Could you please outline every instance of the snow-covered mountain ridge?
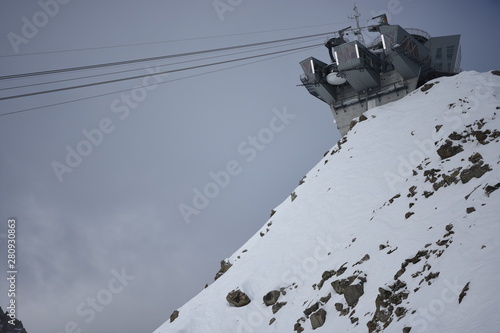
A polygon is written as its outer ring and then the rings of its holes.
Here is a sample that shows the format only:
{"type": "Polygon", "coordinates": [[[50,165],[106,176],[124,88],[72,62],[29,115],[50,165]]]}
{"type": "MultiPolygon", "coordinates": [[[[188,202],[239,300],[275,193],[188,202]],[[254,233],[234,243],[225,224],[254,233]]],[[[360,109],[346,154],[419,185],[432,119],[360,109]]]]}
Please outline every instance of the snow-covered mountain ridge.
{"type": "Polygon", "coordinates": [[[225,262],[217,280],[176,311],[155,333],[180,332],[212,333],[217,332],[479,332],[500,332],[500,292],[496,285],[500,271],[500,143],[500,72],[466,72],[432,81],[401,100],[370,110],[353,123],[353,127],[300,182],[295,191],[278,207],[260,230],[225,262]]]}

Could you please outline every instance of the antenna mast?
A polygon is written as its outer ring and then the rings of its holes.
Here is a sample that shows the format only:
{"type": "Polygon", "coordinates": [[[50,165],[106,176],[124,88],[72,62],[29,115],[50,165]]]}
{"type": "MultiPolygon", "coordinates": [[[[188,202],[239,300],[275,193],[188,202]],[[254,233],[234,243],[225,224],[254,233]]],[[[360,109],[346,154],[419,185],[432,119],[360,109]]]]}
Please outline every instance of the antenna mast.
{"type": "Polygon", "coordinates": [[[363,36],[361,32],[361,28],[359,22],[359,18],[361,15],[359,12],[355,2],[354,7],[354,13],[353,17],[348,16],[349,19],[354,19],[356,22],[356,29],[354,29],[354,35],[358,36],[357,37],[357,39],[361,44],[365,45],[364,37],[363,36]]]}

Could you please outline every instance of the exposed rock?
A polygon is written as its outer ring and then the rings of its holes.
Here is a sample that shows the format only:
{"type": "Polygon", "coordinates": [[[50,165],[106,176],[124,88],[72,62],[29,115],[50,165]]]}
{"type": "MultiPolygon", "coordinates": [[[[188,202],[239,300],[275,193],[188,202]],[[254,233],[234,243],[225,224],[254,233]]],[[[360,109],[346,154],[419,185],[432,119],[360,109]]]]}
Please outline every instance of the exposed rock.
{"type": "Polygon", "coordinates": [[[363,285],[366,279],[359,279],[360,284],[351,285],[356,279],[358,277],[353,275],[346,279],[337,280],[332,282],[332,286],[335,291],[339,294],[343,294],[346,301],[349,306],[355,306],[360,298],[364,293],[363,285]]]}
{"type": "Polygon", "coordinates": [[[337,294],[343,294],[344,292],[345,287],[346,287],[352,282],[346,279],[341,279],[343,280],[336,280],[331,283],[332,286],[335,292],[337,292],[337,294]]]}
{"type": "Polygon", "coordinates": [[[230,292],[229,292],[227,296],[226,295],[226,300],[231,304],[236,307],[242,307],[248,305],[251,301],[249,297],[243,292],[239,290],[234,290],[230,292]]]}
{"type": "Polygon", "coordinates": [[[173,322],[179,315],[179,311],[177,310],[175,310],[170,316],[170,322],[173,322]]]}
{"type": "Polygon", "coordinates": [[[229,261],[225,260],[222,260],[220,264],[221,266],[220,270],[217,273],[214,278],[214,280],[216,280],[222,276],[225,272],[227,272],[232,265],[229,261]]]}
{"type": "Polygon", "coordinates": [[[407,212],[405,215],[405,219],[407,219],[416,213],[412,212],[407,212]]]}
{"type": "Polygon", "coordinates": [[[399,248],[397,247],[393,249],[392,249],[387,252],[387,254],[391,254],[397,250],[399,248]]]}
{"type": "Polygon", "coordinates": [[[370,258],[370,257],[367,253],[362,259],[353,265],[354,266],[362,264],[364,262],[369,260],[370,258]]]}
{"type": "Polygon", "coordinates": [[[358,122],[357,120],[352,120],[349,126],[349,130],[352,130],[358,122]]]}
{"type": "Polygon", "coordinates": [[[335,270],[331,270],[323,272],[322,277],[322,279],[326,281],[327,280],[334,276],[335,276],[336,272],[335,270]]]}
{"type": "Polygon", "coordinates": [[[423,175],[426,177],[425,182],[429,181],[429,182],[433,183],[437,181],[439,174],[439,173],[441,170],[433,168],[432,169],[426,170],[424,171],[423,175]]]}
{"type": "Polygon", "coordinates": [[[270,319],[269,324],[270,325],[276,321],[276,318],[274,317],[270,319]]]}
{"type": "Polygon", "coordinates": [[[451,240],[447,239],[443,239],[445,240],[438,240],[436,243],[436,245],[440,246],[444,246],[448,247],[448,242],[451,240]]]}
{"type": "Polygon", "coordinates": [[[488,139],[489,134],[491,134],[491,131],[487,130],[488,131],[474,131],[470,134],[475,137],[479,143],[483,144],[487,144],[486,140],[488,139]]]}
{"type": "Polygon", "coordinates": [[[430,280],[438,277],[440,273],[441,272],[433,273],[432,272],[430,273],[424,278],[429,284],[429,285],[431,284],[430,280]]]}
{"type": "Polygon", "coordinates": [[[489,197],[491,193],[492,193],[498,189],[500,188],[500,183],[497,183],[497,184],[493,186],[489,185],[485,187],[485,192],[488,197],[489,197]]]}
{"type": "Polygon", "coordinates": [[[390,199],[389,200],[389,204],[392,204],[394,201],[396,199],[402,196],[400,194],[396,194],[395,196],[390,199]]]}
{"type": "Polygon", "coordinates": [[[295,332],[300,333],[304,331],[304,327],[303,329],[300,323],[296,323],[294,326],[294,331],[297,331],[295,332]]]}
{"type": "Polygon", "coordinates": [[[347,267],[344,266],[348,263],[347,262],[345,263],[340,267],[336,273],[336,276],[340,276],[341,275],[346,271],[347,267]]]}
{"type": "Polygon", "coordinates": [[[425,198],[427,198],[433,195],[434,193],[435,192],[424,191],[423,194],[425,198]]]}
{"type": "Polygon", "coordinates": [[[397,307],[394,312],[397,317],[400,317],[404,315],[407,311],[404,307],[397,307]]]}
{"type": "Polygon", "coordinates": [[[317,284],[318,289],[321,289],[325,282],[332,277],[335,276],[336,272],[335,270],[331,270],[323,272],[321,281],[317,284]]]}
{"type": "Polygon", "coordinates": [[[444,159],[449,158],[463,151],[463,149],[461,145],[454,146],[451,140],[446,140],[444,144],[437,150],[438,155],[444,160],[444,159]]]}
{"type": "Polygon", "coordinates": [[[466,210],[467,214],[469,214],[477,210],[473,207],[468,207],[466,210]]]}
{"type": "Polygon", "coordinates": [[[417,252],[417,253],[413,258],[405,259],[406,262],[415,264],[419,262],[421,257],[427,256],[428,252],[427,250],[421,250],[417,252]]]}
{"type": "Polygon", "coordinates": [[[287,302],[279,302],[275,303],[272,307],[272,310],[273,314],[274,314],[280,310],[281,308],[287,304],[287,302]]]}
{"type": "Polygon", "coordinates": [[[321,298],[320,297],[320,301],[323,305],[327,303],[330,299],[332,295],[331,294],[330,292],[328,295],[321,298]]]}
{"type": "MultiPolygon", "coordinates": [[[[393,319],[393,315],[395,310],[395,305],[401,304],[404,300],[408,298],[409,293],[406,288],[406,284],[404,282],[397,280],[393,285],[389,286],[389,290],[383,288],[379,288],[379,294],[375,300],[376,310],[371,320],[367,324],[369,332],[380,331],[380,330],[389,326],[393,319]]],[[[398,310],[398,314],[400,315],[404,314],[405,310],[404,308],[398,310]]]]}
{"type": "Polygon", "coordinates": [[[455,141],[459,141],[463,139],[463,136],[462,135],[457,133],[458,132],[453,132],[447,137],[450,139],[455,141]]]}
{"type": "Polygon", "coordinates": [[[319,310],[312,314],[310,318],[312,329],[314,330],[319,327],[323,326],[326,319],[327,312],[323,309],[319,309],[319,310]]]}
{"type": "Polygon", "coordinates": [[[263,301],[266,306],[270,306],[275,304],[280,296],[281,294],[281,292],[277,290],[273,290],[269,292],[263,297],[263,301]]]}
{"type": "Polygon", "coordinates": [[[470,282],[468,282],[464,287],[461,292],[459,296],[459,304],[461,303],[463,299],[466,295],[468,290],[469,290],[469,286],[470,282]]]}
{"type": "Polygon", "coordinates": [[[8,312],[4,312],[0,306],[0,332],[3,333],[27,333],[21,321],[16,318],[14,318],[14,325],[12,325],[8,322],[12,322],[12,320],[8,314],[8,312]]]}
{"type": "Polygon", "coordinates": [[[400,276],[405,273],[406,269],[403,267],[395,274],[394,279],[395,280],[399,279],[400,276]]]}
{"type": "Polygon", "coordinates": [[[485,173],[492,170],[489,166],[488,164],[481,165],[479,164],[474,164],[474,165],[467,169],[463,170],[460,174],[460,178],[463,184],[465,184],[469,182],[472,178],[478,178],[482,177],[485,173]]]}
{"type": "Polygon", "coordinates": [[[389,287],[393,292],[396,292],[403,288],[405,288],[407,286],[406,283],[399,280],[397,280],[394,284],[389,287]]]}
{"type": "Polygon", "coordinates": [[[481,154],[480,153],[476,153],[472,155],[467,159],[474,164],[482,164],[483,162],[482,163],[483,158],[481,154]]]}
{"type": "Polygon", "coordinates": [[[427,83],[421,87],[421,91],[424,92],[426,92],[433,87],[434,83],[427,83]]]}
{"type": "Polygon", "coordinates": [[[459,179],[456,177],[458,176],[461,169],[461,168],[458,169],[453,171],[450,175],[442,174],[443,179],[446,184],[449,185],[458,183],[459,179]]]}
{"type": "Polygon", "coordinates": [[[319,302],[317,302],[312,305],[304,310],[303,313],[308,317],[314,312],[318,310],[319,308],[319,302]]]}
{"type": "Polygon", "coordinates": [[[356,285],[351,285],[344,288],[344,296],[346,301],[349,306],[355,306],[357,303],[359,299],[364,293],[363,284],[358,284],[356,285]]]}
{"type": "Polygon", "coordinates": [[[294,192],[292,192],[291,195],[291,201],[293,202],[297,197],[296,193],[294,192]]]}
{"type": "Polygon", "coordinates": [[[415,186],[413,186],[409,188],[409,195],[408,193],[407,197],[411,197],[415,196],[416,192],[416,188],[418,187],[415,186]]]}

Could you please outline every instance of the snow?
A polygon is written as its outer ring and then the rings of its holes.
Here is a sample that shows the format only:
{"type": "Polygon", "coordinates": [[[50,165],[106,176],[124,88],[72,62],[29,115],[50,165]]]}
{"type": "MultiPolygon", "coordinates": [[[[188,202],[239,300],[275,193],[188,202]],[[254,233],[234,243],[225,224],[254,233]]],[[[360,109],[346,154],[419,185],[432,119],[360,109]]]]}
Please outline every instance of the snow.
{"type": "Polygon", "coordinates": [[[406,284],[407,298],[395,305],[387,328],[383,329],[384,322],[377,322],[377,331],[402,332],[404,327],[412,327],[411,332],[498,332],[500,290],[497,286],[500,256],[500,190],[487,194],[484,187],[500,183],[500,138],[489,138],[487,144],[481,144],[471,132],[488,130],[492,133],[500,127],[500,77],[490,73],[464,72],[456,76],[436,79],[428,91],[417,90],[400,100],[365,112],[366,120],[358,123],[306,176],[303,183],[294,190],[296,198],[289,197],[275,209],[275,213],[254,236],[228,259],[233,265],[226,273],[179,309],[179,317],[172,322],[168,320],[153,333],[186,332],[292,332],[298,319],[304,332],[312,332],[311,322],[302,312],[321,298],[331,294],[331,300],[319,306],[327,312],[325,323],[313,332],[368,332],[367,323],[374,318],[379,287],[388,290],[398,279],[406,284]],[[347,307],[345,297],[334,292],[331,282],[355,275],[367,280],[363,285],[364,293],[345,316],[335,309],[335,302],[347,307]],[[475,164],[468,158],[478,152],[492,170],[464,184],[460,181],[434,189],[433,185],[442,180],[439,175],[449,175],[458,168],[466,169],[475,164]],[[453,145],[461,144],[463,151],[443,161],[436,152],[452,132],[464,134],[464,141],[453,141],[453,145]],[[286,293],[277,302],[288,302],[275,314],[263,302],[264,294],[282,288],[286,293]],[[225,295],[238,288],[250,297],[252,303],[239,308],[229,305],[225,295]],[[346,271],[325,281],[321,289],[316,286],[322,279],[323,271],[338,270],[344,265],[346,271]],[[426,251],[417,263],[406,263],[405,272],[395,279],[405,260],[414,258],[419,251],[426,251]],[[433,168],[439,179],[433,183],[428,179],[433,168]],[[460,293],[468,282],[469,289],[459,304],[460,293]],[[406,312],[399,318],[393,311],[402,306],[406,312]],[[475,211],[468,213],[468,207],[474,207],[475,211]],[[368,253],[369,260],[360,261],[368,253]]]}

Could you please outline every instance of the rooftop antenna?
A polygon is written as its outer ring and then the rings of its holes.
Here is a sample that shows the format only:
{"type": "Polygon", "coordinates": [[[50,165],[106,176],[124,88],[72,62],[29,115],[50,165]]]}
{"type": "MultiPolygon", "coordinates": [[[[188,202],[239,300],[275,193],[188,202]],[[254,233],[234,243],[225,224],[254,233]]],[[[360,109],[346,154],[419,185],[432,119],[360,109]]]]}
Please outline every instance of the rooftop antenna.
{"type": "Polygon", "coordinates": [[[357,39],[361,44],[365,45],[365,42],[363,36],[361,32],[361,28],[359,22],[359,18],[361,15],[358,10],[357,7],[356,2],[354,5],[354,13],[353,17],[349,16],[347,17],[350,19],[354,19],[356,22],[356,29],[353,30],[354,35],[358,36],[357,37],[357,39]]]}

